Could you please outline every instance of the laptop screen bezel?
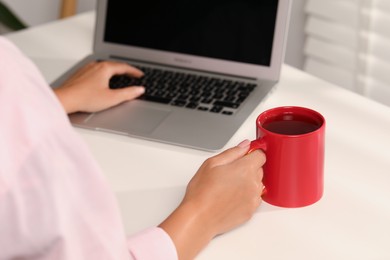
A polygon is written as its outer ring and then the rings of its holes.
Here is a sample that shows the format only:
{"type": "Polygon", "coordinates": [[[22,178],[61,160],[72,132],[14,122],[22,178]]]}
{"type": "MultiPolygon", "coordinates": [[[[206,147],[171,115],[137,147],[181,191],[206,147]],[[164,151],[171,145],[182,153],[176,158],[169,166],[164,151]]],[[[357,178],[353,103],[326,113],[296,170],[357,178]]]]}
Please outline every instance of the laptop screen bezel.
{"type": "Polygon", "coordinates": [[[104,41],[107,3],[110,0],[98,0],[97,7],[95,32],[94,47],[93,45],[94,52],[103,55],[121,57],[148,62],[162,64],[171,66],[187,68],[212,72],[258,79],[264,79],[276,81],[279,79],[281,67],[283,63],[286,44],[289,18],[291,6],[291,0],[279,0],[275,28],[270,66],[265,66],[224,60],[197,56],[193,55],[169,52],[168,51],[156,50],[132,46],[128,46],[104,41]]]}

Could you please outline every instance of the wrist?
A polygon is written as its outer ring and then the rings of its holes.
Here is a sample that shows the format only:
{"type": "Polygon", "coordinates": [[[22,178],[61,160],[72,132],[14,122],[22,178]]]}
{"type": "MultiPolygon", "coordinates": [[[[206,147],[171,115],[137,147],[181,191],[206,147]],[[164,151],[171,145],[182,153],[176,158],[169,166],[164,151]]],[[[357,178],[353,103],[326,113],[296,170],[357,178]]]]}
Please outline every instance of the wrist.
{"type": "Polygon", "coordinates": [[[163,222],[158,226],[161,228],[170,236],[176,247],[179,259],[193,259],[213,238],[216,234],[214,231],[214,227],[209,223],[209,219],[199,207],[190,201],[183,201],[179,207],[163,222]]]}
{"type": "Polygon", "coordinates": [[[76,104],[77,103],[75,100],[75,95],[69,95],[67,88],[64,88],[61,87],[54,89],[54,92],[60,102],[67,114],[68,114],[79,111],[78,110],[76,104]]]}

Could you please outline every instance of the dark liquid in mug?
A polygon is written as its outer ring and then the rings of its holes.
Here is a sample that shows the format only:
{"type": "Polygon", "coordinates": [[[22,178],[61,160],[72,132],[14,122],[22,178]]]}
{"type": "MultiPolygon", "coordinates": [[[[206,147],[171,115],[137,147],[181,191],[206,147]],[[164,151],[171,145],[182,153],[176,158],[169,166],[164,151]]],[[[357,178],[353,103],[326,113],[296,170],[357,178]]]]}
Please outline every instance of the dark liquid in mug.
{"type": "Polygon", "coordinates": [[[272,132],[285,135],[297,135],[304,134],[317,130],[321,125],[317,122],[309,120],[305,120],[300,118],[291,118],[287,120],[280,118],[282,119],[277,119],[273,121],[265,122],[262,127],[272,132]]]}

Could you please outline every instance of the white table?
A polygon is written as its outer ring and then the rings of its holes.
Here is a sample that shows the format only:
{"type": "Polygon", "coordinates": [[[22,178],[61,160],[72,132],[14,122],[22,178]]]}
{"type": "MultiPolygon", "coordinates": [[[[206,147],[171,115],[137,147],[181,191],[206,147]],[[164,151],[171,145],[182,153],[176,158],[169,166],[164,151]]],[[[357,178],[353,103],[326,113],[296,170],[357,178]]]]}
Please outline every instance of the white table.
{"type": "MultiPolygon", "coordinates": [[[[248,223],[228,233],[214,239],[208,247],[196,259],[359,259],[390,259],[390,108],[328,83],[285,65],[283,69],[280,82],[267,100],[258,107],[228,143],[226,147],[235,145],[245,138],[255,138],[255,118],[260,112],[272,107],[284,105],[296,105],[310,107],[322,113],[327,120],[326,138],[325,191],[324,197],[317,203],[308,207],[293,209],[279,208],[263,203],[254,216],[248,223]]],[[[123,216],[126,230],[129,234],[146,227],[158,224],[175,208],[181,199],[187,183],[200,165],[211,153],[106,133],[77,129],[87,143],[106,174],[111,187],[116,193],[123,216]]],[[[7,36],[38,64],[47,79],[51,81],[72,64],[91,52],[94,21],[94,13],[87,13],[73,18],[29,29],[7,36]]]]}

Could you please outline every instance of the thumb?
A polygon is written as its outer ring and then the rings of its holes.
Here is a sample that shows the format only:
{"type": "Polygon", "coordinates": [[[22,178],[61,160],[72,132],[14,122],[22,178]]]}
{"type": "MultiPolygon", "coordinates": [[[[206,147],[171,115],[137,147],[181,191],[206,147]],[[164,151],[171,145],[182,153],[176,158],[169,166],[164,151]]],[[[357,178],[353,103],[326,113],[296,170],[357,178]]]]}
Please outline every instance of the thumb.
{"type": "Polygon", "coordinates": [[[126,101],[132,100],[140,96],[145,93],[145,88],[141,86],[131,86],[133,87],[128,87],[120,89],[111,90],[114,95],[115,95],[117,103],[120,103],[126,101]]]}
{"type": "Polygon", "coordinates": [[[244,141],[240,143],[240,144],[225,151],[215,156],[214,157],[214,161],[215,161],[217,165],[221,165],[228,164],[246,155],[249,150],[250,142],[249,140],[244,140],[244,141]]]}

